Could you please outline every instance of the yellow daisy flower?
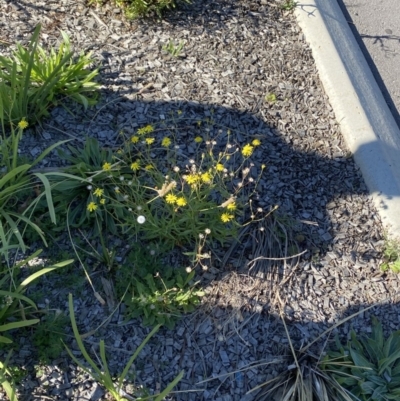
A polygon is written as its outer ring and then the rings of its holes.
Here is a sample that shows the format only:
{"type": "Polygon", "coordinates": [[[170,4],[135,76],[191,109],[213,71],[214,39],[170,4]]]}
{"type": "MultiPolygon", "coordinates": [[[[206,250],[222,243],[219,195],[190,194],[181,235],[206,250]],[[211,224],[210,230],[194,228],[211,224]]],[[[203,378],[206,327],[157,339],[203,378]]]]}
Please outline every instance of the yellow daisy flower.
{"type": "Polygon", "coordinates": [[[177,196],[171,193],[170,193],[166,195],[165,199],[167,203],[172,204],[176,203],[178,198],[177,197],[177,196]]]}
{"type": "Polygon", "coordinates": [[[222,222],[226,223],[230,221],[234,218],[234,215],[227,213],[223,213],[221,216],[221,218],[222,222]]]}
{"type": "Polygon", "coordinates": [[[87,205],[87,209],[90,213],[91,212],[95,211],[98,207],[96,203],[95,202],[91,202],[87,205]]]}
{"type": "Polygon", "coordinates": [[[154,131],[154,127],[150,124],[137,130],[137,134],[139,135],[143,135],[151,133],[154,131]]]}
{"type": "Polygon", "coordinates": [[[229,204],[228,204],[226,208],[229,210],[233,210],[232,211],[236,209],[236,203],[234,202],[229,204]]]}
{"type": "Polygon", "coordinates": [[[155,138],[146,138],[145,141],[147,145],[151,145],[153,142],[154,144],[155,138]]]}
{"type": "Polygon", "coordinates": [[[202,137],[198,136],[193,140],[197,143],[201,143],[203,141],[202,137]]]}
{"type": "Polygon", "coordinates": [[[24,117],[20,122],[19,120],[18,127],[19,128],[22,130],[23,130],[27,128],[29,124],[28,123],[25,119],[24,117]]]}
{"type": "Polygon", "coordinates": [[[262,142],[258,139],[254,139],[252,142],[252,145],[255,146],[259,146],[261,143],[262,142]]]}
{"type": "Polygon", "coordinates": [[[106,200],[107,199],[103,198],[101,199],[100,200],[100,204],[103,205],[105,204],[106,200]]]}
{"type": "Polygon", "coordinates": [[[212,178],[210,174],[208,172],[204,172],[206,173],[201,174],[201,180],[205,183],[210,183],[212,178]]]}
{"type": "Polygon", "coordinates": [[[131,163],[130,168],[134,171],[135,171],[139,170],[140,166],[140,160],[136,160],[135,162],[131,163]]]}
{"type": "Polygon", "coordinates": [[[186,177],[186,180],[189,185],[193,185],[197,183],[199,181],[199,177],[195,174],[191,174],[186,177]]]}
{"type": "Polygon", "coordinates": [[[132,136],[131,138],[131,142],[135,144],[135,143],[139,142],[140,138],[137,136],[132,136]]]}
{"type": "Polygon", "coordinates": [[[154,166],[150,164],[145,166],[145,170],[148,170],[146,171],[154,169],[154,166]]]}
{"type": "Polygon", "coordinates": [[[170,138],[166,137],[164,137],[161,143],[162,146],[164,147],[168,147],[171,145],[171,141],[172,142],[170,138]]]}
{"type": "Polygon", "coordinates": [[[254,148],[255,147],[249,144],[247,144],[243,147],[242,151],[242,155],[245,157],[250,157],[252,155],[254,148]]]}
{"type": "Polygon", "coordinates": [[[216,170],[220,172],[224,171],[224,165],[220,163],[217,163],[215,167],[216,170]]]}
{"type": "Polygon", "coordinates": [[[177,197],[176,203],[177,205],[182,207],[187,205],[187,202],[185,198],[183,197],[179,197],[178,199],[177,197]]]}
{"type": "Polygon", "coordinates": [[[104,171],[108,171],[111,170],[112,165],[110,164],[112,163],[106,162],[105,162],[102,167],[102,168],[104,171]]]}
{"type": "Polygon", "coordinates": [[[98,188],[93,192],[95,196],[100,197],[103,195],[104,191],[103,189],[99,188],[98,188]]]}

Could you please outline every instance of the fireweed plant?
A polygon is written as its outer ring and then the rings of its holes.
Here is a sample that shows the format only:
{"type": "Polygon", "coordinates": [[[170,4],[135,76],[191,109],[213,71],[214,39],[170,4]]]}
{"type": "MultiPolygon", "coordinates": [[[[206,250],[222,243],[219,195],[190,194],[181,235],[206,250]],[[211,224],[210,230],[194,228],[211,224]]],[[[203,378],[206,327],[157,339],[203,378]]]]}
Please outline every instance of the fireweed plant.
{"type": "Polygon", "coordinates": [[[267,214],[259,208],[254,210],[251,198],[256,192],[257,185],[265,166],[256,166],[251,160],[252,153],[262,142],[258,139],[253,139],[243,146],[236,145],[230,130],[221,130],[213,140],[206,135],[196,137],[193,142],[196,157],[184,159],[172,131],[163,137],[155,134],[162,129],[150,124],[140,128],[131,136],[120,131],[120,145],[113,149],[101,149],[96,139],[88,139],[83,149],[69,148],[70,154],[64,153],[59,154],[73,164],[62,173],[55,173],[54,198],[60,211],[67,200],[72,206],[71,223],[78,227],[90,222],[98,234],[106,227],[113,235],[122,235],[158,243],[166,252],[178,247],[196,263],[210,258],[209,245],[216,242],[224,245],[234,239],[243,225],[263,219],[267,214]]]}

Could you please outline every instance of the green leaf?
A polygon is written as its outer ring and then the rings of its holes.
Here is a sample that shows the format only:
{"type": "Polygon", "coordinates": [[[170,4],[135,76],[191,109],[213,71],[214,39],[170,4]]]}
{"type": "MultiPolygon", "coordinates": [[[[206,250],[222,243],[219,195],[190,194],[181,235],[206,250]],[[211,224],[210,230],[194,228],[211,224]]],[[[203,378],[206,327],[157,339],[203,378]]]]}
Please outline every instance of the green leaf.
{"type": "Polygon", "coordinates": [[[20,328],[33,325],[38,323],[41,320],[39,319],[32,319],[30,320],[26,320],[4,324],[0,326],[0,332],[2,332],[20,328]]]}

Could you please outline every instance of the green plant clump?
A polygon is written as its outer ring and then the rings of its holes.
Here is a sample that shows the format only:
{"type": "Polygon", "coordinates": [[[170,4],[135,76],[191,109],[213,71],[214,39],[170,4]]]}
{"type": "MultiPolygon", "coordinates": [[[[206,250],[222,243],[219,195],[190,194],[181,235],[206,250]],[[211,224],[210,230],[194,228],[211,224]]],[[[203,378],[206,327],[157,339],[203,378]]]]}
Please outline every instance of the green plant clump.
{"type": "Polygon", "coordinates": [[[387,271],[390,269],[394,274],[400,273],[400,245],[397,241],[391,240],[387,240],[385,246],[385,248],[383,253],[384,261],[380,267],[382,271],[387,271]]]}
{"type": "Polygon", "coordinates": [[[70,98],[86,107],[96,102],[96,91],[100,86],[93,80],[98,73],[97,69],[91,71],[87,68],[94,62],[90,54],[80,54],[75,61],[68,36],[62,31],[63,40],[57,52],[52,48],[48,54],[39,44],[39,35],[41,27],[39,24],[35,29],[27,50],[21,44],[17,44],[17,48],[10,57],[0,56],[0,97],[2,112],[7,123],[17,123],[25,119],[30,123],[38,122],[43,116],[48,115],[48,109],[59,102],[63,102],[63,98],[70,98]]]}
{"type": "MultiPolygon", "coordinates": [[[[160,18],[165,11],[173,9],[177,6],[180,1],[185,3],[190,4],[190,0],[116,0],[117,5],[118,5],[123,9],[125,14],[127,18],[132,19],[148,16],[154,13],[160,18]]],[[[91,2],[95,2],[95,0],[91,2]]]]}
{"type": "MultiPolygon", "coordinates": [[[[115,383],[110,373],[106,358],[104,340],[101,340],[99,345],[100,351],[101,368],[99,368],[87,352],[77,327],[74,311],[72,293],[69,296],[69,307],[71,322],[75,338],[79,348],[83,356],[90,367],[89,368],[82,364],[70,350],[67,346],[66,348],[70,356],[78,366],[93,377],[93,379],[104,387],[116,401],[126,401],[128,397],[133,400],[131,396],[126,394],[123,389],[124,381],[128,374],[131,367],[139,354],[151,338],[159,329],[160,325],[156,326],[149,334],[136,350],[127,363],[122,373],[118,375],[118,381],[115,383]]],[[[138,401],[150,400],[153,401],[162,401],[167,396],[183,377],[183,371],[181,371],[173,381],[161,392],[153,396],[135,397],[134,399],[138,401]]]]}
{"type": "Polygon", "coordinates": [[[372,332],[370,336],[363,336],[358,340],[354,330],[351,334],[351,338],[347,344],[343,345],[336,338],[336,349],[329,351],[323,361],[322,367],[325,371],[330,372],[338,383],[352,394],[355,400],[369,401],[396,400],[400,400],[400,331],[393,332],[388,338],[384,337],[381,323],[374,316],[372,319],[372,332]]]}
{"type": "Polygon", "coordinates": [[[131,251],[124,266],[121,266],[116,276],[116,283],[117,295],[123,299],[127,308],[126,319],[137,317],[143,317],[143,324],[153,326],[157,324],[162,324],[172,329],[176,321],[184,313],[192,312],[199,303],[204,293],[192,283],[196,271],[188,272],[180,268],[166,268],[162,266],[156,255],[149,255],[149,251],[138,246],[131,251]]]}

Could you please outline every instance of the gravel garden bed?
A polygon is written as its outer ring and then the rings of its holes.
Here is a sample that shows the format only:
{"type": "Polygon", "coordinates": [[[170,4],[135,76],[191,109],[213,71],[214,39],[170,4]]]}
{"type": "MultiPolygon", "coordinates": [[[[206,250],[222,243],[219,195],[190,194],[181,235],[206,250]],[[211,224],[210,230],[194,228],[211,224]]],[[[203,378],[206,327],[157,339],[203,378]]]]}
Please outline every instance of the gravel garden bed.
{"type": "MultiPolygon", "coordinates": [[[[359,171],[345,145],[333,112],[319,80],[310,50],[292,14],[281,9],[279,1],[254,0],[222,1],[195,0],[165,15],[164,20],[148,19],[128,22],[119,9],[109,1],[99,7],[74,0],[42,1],[0,0],[0,53],[8,53],[10,43],[27,43],[36,25],[42,23],[41,39],[44,46],[55,46],[60,38],[60,30],[67,32],[75,51],[91,51],[99,64],[101,89],[98,103],[87,110],[75,105],[54,108],[49,118],[25,133],[20,153],[36,156],[50,144],[63,139],[72,139],[73,146],[81,146],[85,136],[95,137],[105,147],[116,148],[121,130],[130,136],[147,124],[173,123],[181,161],[195,157],[195,137],[205,134],[219,146],[218,136],[230,129],[237,143],[242,146],[255,139],[261,140],[252,158],[256,166],[266,165],[259,183],[255,207],[269,210],[277,204],[283,220],[276,222],[286,228],[290,240],[299,244],[302,255],[286,261],[280,258],[282,242],[260,235],[241,244],[231,252],[215,250],[216,260],[197,275],[206,293],[195,312],[184,316],[173,329],[162,328],[146,345],[136,362],[132,383],[157,391],[163,388],[183,369],[184,376],[170,398],[177,400],[255,400],[259,391],[248,392],[286,367],[274,362],[288,352],[288,340],[278,312],[282,310],[293,340],[298,345],[306,343],[345,316],[390,297],[390,301],[356,317],[338,328],[340,334],[346,336],[352,326],[358,332],[368,332],[372,313],[381,319],[386,330],[398,329],[400,316],[396,306],[399,281],[395,274],[381,272],[384,231],[359,171]],[[164,48],[171,42],[184,44],[179,54],[173,55],[164,48]],[[281,273],[279,281],[271,271],[272,267],[281,273]]],[[[58,310],[68,317],[68,293],[73,293],[76,318],[81,333],[86,333],[85,344],[96,353],[99,339],[104,337],[111,371],[120,373],[130,356],[151,330],[141,325],[140,319],[124,320],[124,307],[105,286],[107,275],[100,265],[90,273],[95,288],[108,303],[99,304],[79,264],[63,272],[43,277],[31,290],[41,310],[58,310]]],[[[107,396],[100,386],[74,365],[65,351],[46,364],[40,364],[29,330],[15,338],[17,346],[9,364],[24,370],[18,389],[20,400],[106,400],[107,396]]],[[[70,249],[67,237],[59,240],[57,252],[46,250],[43,254],[67,255],[70,249]]],[[[127,244],[114,240],[116,255],[122,260],[127,244]]],[[[69,328],[66,340],[79,359],[80,354],[69,328]]],[[[40,167],[60,166],[55,152],[40,167]]],[[[161,129],[155,133],[159,140],[164,135],[161,129]]]]}

